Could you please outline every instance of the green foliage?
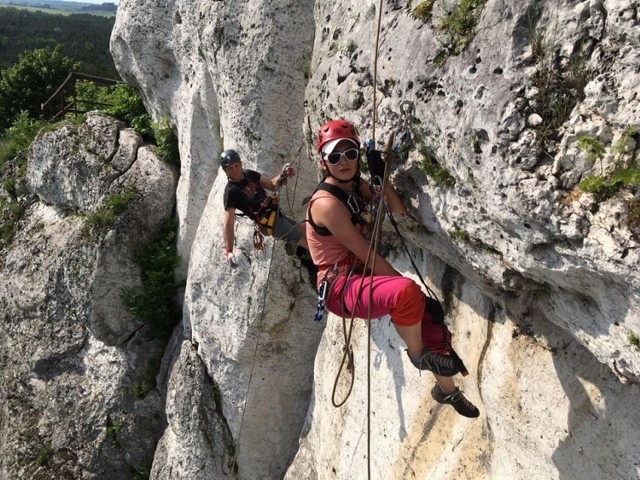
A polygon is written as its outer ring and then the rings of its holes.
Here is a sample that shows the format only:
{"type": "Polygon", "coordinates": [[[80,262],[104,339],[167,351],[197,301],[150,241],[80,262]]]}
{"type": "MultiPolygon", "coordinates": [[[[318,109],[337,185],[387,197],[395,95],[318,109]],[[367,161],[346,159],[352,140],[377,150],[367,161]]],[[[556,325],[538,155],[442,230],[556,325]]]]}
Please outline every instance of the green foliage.
{"type": "Polygon", "coordinates": [[[625,130],[620,138],[613,147],[612,150],[618,157],[622,157],[626,155],[630,155],[633,153],[631,148],[629,144],[634,138],[639,136],[640,131],[637,127],[633,126],[628,126],[625,130]]]}
{"type": "Polygon", "coordinates": [[[581,55],[577,55],[570,58],[568,69],[565,78],[566,85],[571,91],[574,97],[581,101],[585,99],[584,90],[588,82],[590,74],[585,61],[581,55]]]}
{"type": "Polygon", "coordinates": [[[138,400],[145,398],[147,394],[155,389],[156,385],[155,379],[149,378],[145,378],[139,385],[135,385],[131,387],[131,393],[134,398],[138,400]]]}
{"type": "Polygon", "coordinates": [[[609,179],[609,183],[614,187],[621,188],[631,188],[635,187],[640,186],[640,169],[633,167],[627,168],[619,168],[615,170],[612,174],[609,179]]]}
{"type": "Polygon", "coordinates": [[[175,165],[179,165],[180,155],[179,153],[178,140],[171,126],[167,117],[164,117],[160,122],[152,124],[153,129],[156,142],[155,152],[160,158],[169,163],[175,165]]]}
{"type": "Polygon", "coordinates": [[[424,23],[428,22],[432,16],[432,11],[435,0],[428,0],[420,3],[413,9],[411,14],[414,19],[419,20],[424,23]]]}
{"type": "Polygon", "coordinates": [[[476,33],[476,26],[483,8],[487,0],[458,0],[450,14],[441,19],[437,27],[446,37],[446,56],[459,55],[472,40],[476,33]]]}
{"type": "Polygon", "coordinates": [[[626,201],[627,205],[628,213],[627,221],[630,229],[637,232],[640,228],[640,199],[634,197],[633,199],[626,201]]]}
{"type": "MultiPolygon", "coordinates": [[[[75,83],[75,99],[80,108],[93,109],[99,109],[103,110],[112,106],[114,101],[114,91],[117,86],[110,86],[98,85],[91,81],[85,80],[77,80],[75,83]]],[[[70,102],[70,98],[65,101],[70,102]]]]}
{"type": "Polygon", "coordinates": [[[558,130],[568,118],[577,101],[577,97],[572,91],[563,72],[558,72],[549,66],[549,63],[545,63],[537,69],[532,78],[532,84],[538,88],[538,96],[535,109],[535,113],[539,114],[543,121],[537,128],[540,139],[542,143],[556,138],[558,130]]]}
{"type": "Polygon", "coordinates": [[[110,417],[107,417],[107,424],[105,432],[105,436],[107,440],[109,440],[112,448],[120,448],[120,445],[117,439],[117,433],[121,431],[124,426],[124,422],[121,420],[112,421],[110,417]]]}
{"type": "Polygon", "coordinates": [[[354,40],[350,40],[346,46],[343,51],[344,55],[350,57],[357,49],[357,44],[354,40]]]}
{"type": "Polygon", "coordinates": [[[142,378],[139,384],[132,386],[130,390],[134,399],[139,400],[145,398],[148,394],[156,389],[156,377],[160,370],[162,359],[162,352],[151,356],[147,361],[142,378]]]}
{"type": "Polygon", "coordinates": [[[115,86],[108,102],[113,105],[104,109],[105,113],[121,120],[125,121],[140,134],[144,138],[149,139],[153,134],[153,130],[150,118],[145,108],[141,98],[134,88],[125,84],[119,84],[115,86]]]}
{"type": "Polygon", "coordinates": [[[53,49],[59,44],[63,55],[81,63],[83,73],[115,79],[119,77],[109,50],[110,37],[115,21],[115,17],[108,18],[85,14],[77,14],[65,16],[2,7],[0,13],[0,69],[7,69],[16,63],[20,54],[27,51],[45,48],[53,49]]]}
{"type": "Polygon", "coordinates": [[[627,168],[618,168],[609,176],[591,176],[584,179],[578,186],[582,191],[594,194],[598,203],[612,197],[623,188],[635,188],[640,186],[640,169],[636,167],[629,167],[627,168]]]}
{"type": "Polygon", "coordinates": [[[634,332],[630,331],[627,337],[630,344],[636,351],[640,351],[640,337],[636,334],[634,332]]]}
{"type": "Polygon", "coordinates": [[[598,139],[588,135],[579,135],[578,138],[578,144],[577,142],[578,149],[587,153],[587,159],[592,162],[595,162],[596,160],[600,160],[601,174],[604,174],[604,168],[603,170],[602,160],[605,155],[605,148],[602,142],[598,139]]]}
{"type": "Polygon", "coordinates": [[[140,466],[136,467],[135,467],[131,477],[130,480],[148,480],[150,476],[150,471],[149,467],[145,467],[140,466]]]}
{"type": "Polygon", "coordinates": [[[423,159],[420,165],[420,168],[423,173],[434,180],[435,184],[440,187],[449,188],[453,187],[456,182],[454,177],[442,166],[440,164],[431,150],[424,146],[420,146],[419,151],[422,155],[423,159]]]}
{"type": "Polygon", "coordinates": [[[54,452],[50,444],[45,444],[42,448],[37,455],[35,459],[36,464],[41,467],[46,465],[54,454],[54,452]]]}
{"type": "MultiPolygon", "coordinates": [[[[640,168],[632,162],[634,158],[630,158],[632,164],[626,167],[623,161],[623,155],[631,155],[632,151],[628,147],[628,142],[637,135],[637,128],[632,126],[626,129],[619,141],[610,149],[618,154],[617,167],[610,173],[605,175],[601,162],[602,175],[596,175],[585,178],[579,185],[580,190],[593,194],[598,202],[603,201],[613,196],[622,189],[637,189],[640,185],[640,168]]],[[[587,152],[589,159],[594,161],[598,159],[602,161],[607,151],[599,139],[586,135],[578,136],[578,149],[587,152]]],[[[634,202],[629,203],[629,225],[633,226],[639,212],[636,211],[634,202]]]]}
{"type": "Polygon", "coordinates": [[[569,117],[577,102],[584,99],[584,89],[591,75],[584,58],[580,53],[573,55],[568,62],[561,62],[558,56],[559,49],[548,39],[544,27],[534,27],[533,20],[529,16],[529,32],[532,57],[536,64],[536,72],[531,76],[532,84],[539,90],[533,109],[543,120],[536,128],[540,144],[545,149],[547,141],[552,141],[557,139],[559,129],[569,117]]]}
{"type": "Polygon", "coordinates": [[[5,161],[14,157],[19,152],[27,149],[43,125],[42,121],[32,119],[27,111],[22,110],[18,115],[16,119],[10,127],[6,129],[4,133],[0,138],[0,168],[5,161]]]}
{"type": "Polygon", "coordinates": [[[578,135],[578,148],[582,151],[588,152],[588,160],[593,161],[603,158],[605,153],[605,148],[602,142],[598,139],[594,137],[587,135],[578,135]]]}
{"type": "Polygon", "coordinates": [[[39,118],[41,102],[48,98],[63,81],[71,71],[79,69],[80,65],[62,54],[60,45],[52,49],[41,49],[29,51],[20,55],[18,63],[4,71],[0,80],[0,129],[6,129],[16,120],[22,111],[26,110],[31,118],[39,118]]]}
{"type": "Polygon", "coordinates": [[[545,39],[545,29],[540,27],[541,28],[536,28],[530,14],[528,18],[529,32],[529,37],[531,44],[531,51],[532,57],[535,62],[541,61],[544,57],[546,48],[545,39]]]}
{"type": "Polygon", "coordinates": [[[579,184],[579,189],[585,192],[594,194],[597,201],[601,201],[611,197],[616,192],[611,187],[606,177],[602,176],[590,176],[581,181],[579,184]]]}
{"type": "Polygon", "coordinates": [[[118,215],[125,211],[137,195],[134,187],[128,187],[121,193],[117,193],[108,197],[103,201],[104,205],[99,208],[93,213],[87,217],[85,224],[85,234],[93,234],[100,237],[104,236],[117,219],[118,215]]]}
{"type": "Polygon", "coordinates": [[[467,231],[457,229],[457,230],[452,231],[450,234],[452,238],[463,241],[463,242],[467,242],[471,239],[467,231]]]}
{"type": "Polygon", "coordinates": [[[174,272],[179,263],[179,258],[175,244],[175,238],[177,226],[175,221],[169,220],[163,224],[155,237],[136,257],[136,261],[142,269],[142,275],[143,293],[137,293],[129,289],[123,292],[123,303],[130,312],[150,327],[150,332],[155,338],[168,339],[171,332],[179,320],[179,312],[173,302],[173,297],[180,284],[176,281],[174,272]]]}

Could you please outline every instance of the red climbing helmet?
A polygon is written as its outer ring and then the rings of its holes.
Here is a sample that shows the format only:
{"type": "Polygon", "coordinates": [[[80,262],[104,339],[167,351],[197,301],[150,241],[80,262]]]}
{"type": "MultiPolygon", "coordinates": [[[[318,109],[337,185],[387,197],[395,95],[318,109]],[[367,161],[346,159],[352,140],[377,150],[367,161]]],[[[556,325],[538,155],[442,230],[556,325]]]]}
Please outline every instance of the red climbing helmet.
{"type": "Polygon", "coordinates": [[[360,147],[360,139],[354,125],[345,120],[334,120],[326,123],[319,128],[317,137],[316,146],[318,153],[322,153],[322,149],[325,144],[333,140],[340,139],[348,139],[356,143],[360,147]]]}

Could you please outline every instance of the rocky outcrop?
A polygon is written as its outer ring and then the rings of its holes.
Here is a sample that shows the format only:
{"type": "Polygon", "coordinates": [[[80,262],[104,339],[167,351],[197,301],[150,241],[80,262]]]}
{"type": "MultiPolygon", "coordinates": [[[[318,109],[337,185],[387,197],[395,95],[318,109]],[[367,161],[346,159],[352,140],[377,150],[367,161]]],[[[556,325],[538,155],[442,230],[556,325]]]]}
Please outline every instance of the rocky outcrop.
{"type": "Polygon", "coordinates": [[[125,309],[122,299],[124,290],[140,288],[141,271],[133,256],[148,242],[161,223],[172,215],[176,177],[172,169],[160,161],[133,131],[113,119],[94,112],[80,125],[67,124],[39,136],[27,153],[25,182],[17,187],[18,202],[25,207],[15,236],[0,253],[1,357],[0,410],[0,478],[128,478],[134,471],[143,472],[151,466],[154,450],[166,422],[159,392],[154,388],[140,388],[159,364],[165,343],[154,338],[148,328],[125,309]],[[112,198],[132,191],[125,209],[111,223],[91,224],[91,220],[112,198]]]}

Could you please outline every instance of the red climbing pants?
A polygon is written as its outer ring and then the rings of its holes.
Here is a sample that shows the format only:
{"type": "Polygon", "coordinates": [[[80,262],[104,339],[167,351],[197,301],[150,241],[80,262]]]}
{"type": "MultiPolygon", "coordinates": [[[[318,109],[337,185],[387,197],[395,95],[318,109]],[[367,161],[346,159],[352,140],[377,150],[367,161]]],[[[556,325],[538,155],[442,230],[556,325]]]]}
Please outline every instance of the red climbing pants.
{"type": "Polygon", "coordinates": [[[326,309],[335,314],[349,318],[353,315],[359,318],[379,318],[389,314],[393,323],[399,326],[410,326],[422,321],[422,338],[424,347],[430,350],[447,353],[446,346],[451,344],[451,334],[445,324],[434,324],[431,316],[425,307],[425,295],[417,284],[411,279],[401,276],[372,276],[352,275],[347,282],[346,275],[339,275],[332,284],[326,298],[326,309]],[[369,312],[369,303],[371,295],[371,307],[369,312]]]}

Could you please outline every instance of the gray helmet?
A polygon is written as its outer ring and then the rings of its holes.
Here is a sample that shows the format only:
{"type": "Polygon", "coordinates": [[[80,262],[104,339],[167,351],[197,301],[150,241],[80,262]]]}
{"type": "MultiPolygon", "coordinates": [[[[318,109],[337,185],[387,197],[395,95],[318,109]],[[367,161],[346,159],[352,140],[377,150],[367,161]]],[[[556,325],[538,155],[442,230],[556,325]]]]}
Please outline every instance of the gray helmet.
{"type": "Polygon", "coordinates": [[[240,157],[236,151],[232,149],[226,149],[221,154],[221,165],[223,169],[230,165],[237,162],[241,161],[240,157]]]}

